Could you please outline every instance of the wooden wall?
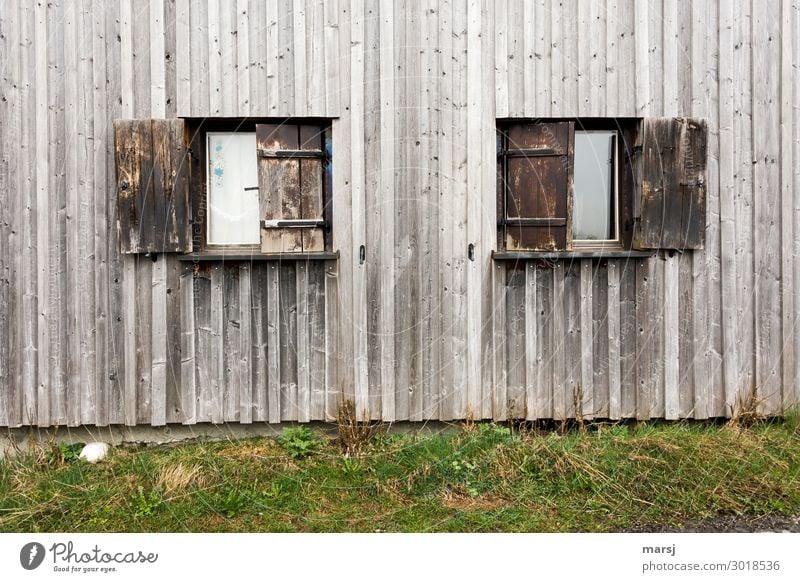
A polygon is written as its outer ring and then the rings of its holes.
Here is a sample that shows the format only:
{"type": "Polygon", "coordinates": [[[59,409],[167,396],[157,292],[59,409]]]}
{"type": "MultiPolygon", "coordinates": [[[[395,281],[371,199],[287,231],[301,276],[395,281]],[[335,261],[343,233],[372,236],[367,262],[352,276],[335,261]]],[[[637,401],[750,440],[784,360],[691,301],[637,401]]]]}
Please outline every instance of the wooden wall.
{"type": "Polygon", "coordinates": [[[572,416],[698,418],[730,414],[738,395],[756,389],[765,412],[776,413],[799,399],[800,297],[800,8],[789,0],[747,1],[519,0],[294,0],[264,1],[114,0],[3,0],[0,33],[0,425],[150,424],[331,419],[341,394],[384,420],[572,416]],[[178,116],[333,116],[335,244],[339,261],[193,264],[170,257],[122,256],[117,252],[111,120],[178,116]],[[491,261],[495,240],[495,119],[502,117],[605,116],[702,116],[709,124],[707,249],[647,259],[506,264],[491,261]]]}

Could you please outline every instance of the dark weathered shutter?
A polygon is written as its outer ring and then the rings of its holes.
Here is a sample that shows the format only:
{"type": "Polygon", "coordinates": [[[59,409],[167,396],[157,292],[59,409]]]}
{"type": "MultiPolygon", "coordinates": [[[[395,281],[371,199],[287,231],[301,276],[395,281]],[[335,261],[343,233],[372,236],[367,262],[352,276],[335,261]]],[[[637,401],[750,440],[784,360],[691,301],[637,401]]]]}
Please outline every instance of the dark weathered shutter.
{"type": "Polygon", "coordinates": [[[572,196],[574,149],[574,122],[555,122],[551,123],[527,123],[510,126],[507,131],[504,150],[500,158],[504,166],[501,172],[504,177],[505,209],[503,225],[507,250],[570,250],[572,243],[572,196]]]}
{"type": "Polygon", "coordinates": [[[702,249],[704,243],[705,223],[706,126],[705,121],[685,118],[644,118],[642,132],[641,184],[637,192],[638,218],[634,235],[634,247],[641,249],[702,249]]]}
{"type": "Polygon", "coordinates": [[[264,124],[256,126],[261,220],[261,248],[264,253],[283,252],[311,252],[324,250],[323,184],[326,158],[323,127],[310,125],[264,124]]]}
{"type": "Polygon", "coordinates": [[[114,120],[114,135],[117,181],[117,224],[121,253],[191,252],[191,232],[189,202],[189,164],[184,123],[182,119],[145,119],[141,120],[114,120]]]}

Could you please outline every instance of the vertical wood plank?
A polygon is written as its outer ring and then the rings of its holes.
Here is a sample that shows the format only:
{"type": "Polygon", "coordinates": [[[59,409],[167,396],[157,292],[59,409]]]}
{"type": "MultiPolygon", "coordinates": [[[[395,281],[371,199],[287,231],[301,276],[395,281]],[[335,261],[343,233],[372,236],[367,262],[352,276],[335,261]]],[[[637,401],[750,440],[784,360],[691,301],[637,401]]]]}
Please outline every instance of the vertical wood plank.
{"type": "Polygon", "coordinates": [[[566,420],[568,412],[567,389],[566,348],[565,341],[567,333],[565,310],[565,268],[563,262],[559,261],[553,268],[552,302],[550,306],[553,314],[552,323],[552,340],[553,346],[552,350],[553,368],[552,382],[553,388],[553,418],[557,420],[566,420]]]}
{"type": "Polygon", "coordinates": [[[278,263],[272,262],[268,264],[266,277],[268,293],[267,320],[267,357],[268,367],[267,371],[268,385],[267,399],[270,423],[279,423],[281,419],[281,389],[280,378],[281,360],[280,337],[280,304],[281,306],[279,267],[278,263]]]}
{"type": "Polygon", "coordinates": [[[48,379],[51,365],[51,345],[50,332],[53,319],[56,315],[52,312],[51,293],[50,242],[52,217],[49,206],[48,185],[49,169],[48,148],[49,135],[48,126],[48,85],[47,72],[48,62],[46,5],[37,3],[33,8],[35,21],[33,45],[35,49],[35,68],[34,79],[35,101],[35,157],[36,161],[35,176],[36,191],[35,198],[36,220],[36,254],[37,336],[36,340],[37,372],[37,406],[36,425],[47,427],[50,423],[50,406],[52,385],[48,379]]]}
{"type": "Polygon", "coordinates": [[[525,419],[534,420],[540,417],[541,413],[537,406],[537,395],[541,389],[536,368],[542,363],[537,360],[537,351],[541,349],[538,344],[540,340],[538,336],[537,287],[537,272],[536,265],[532,262],[528,262],[525,268],[524,323],[525,330],[524,334],[525,344],[525,386],[526,390],[525,397],[525,419]]]}
{"type": "Polygon", "coordinates": [[[151,379],[152,383],[150,403],[151,417],[150,421],[153,426],[163,426],[166,422],[166,387],[167,365],[167,311],[166,307],[167,289],[167,256],[161,255],[152,265],[152,318],[151,379]]]}
{"type": "Polygon", "coordinates": [[[607,268],[608,286],[607,318],[608,336],[608,371],[609,399],[608,418],[615,420],[620,419],[622,415],[621,388],[621,341],[620,300],[619,261],[609,260],[607,268]]]}
{"type": "Polygon", "coordinates": [[[281,356],[280,361],[280,420],[285,421],[298,421],[298,356],[297,313],[298,309],[297,298],[297,273],[296,264],[280,264],[279,269],[279,335],[281,356]]]}
{"type": "Polygon", "coordinates": [[[325,369],[327,357],[325,339],[326,328],[325,297],[325,264],[321,262],[311,263],[309,271],[308,296],[309,311],[308,322],[309,349],[310,387],[309,419],[325,421],[326,376],[325,369]]]}
{"type": "MultiPolygon", "coordinates": [[[[483,182],[484,164],[489,163],[494,166],[494,160],[486,160],[484,156],[483,135],[485,121],[483,115],[484,104],[482,91],[484,58],[482,47],[482,35],[486,33],[482,26],[480,0],[469,0],[467,16],[467,60],[466,81],[467,147],[466,158],[467,180],[466,205],[466,241],[458,253],[467,256],[465,263],[467,296],[466,300],[467,322],[467,386],[466,399],[467,407],[474,411],[480,407],[482,399],[481,362],[481,337],[484,269],[489,257],[488,249],[484,248],[482,215],[486,208],[495,206],[484,202],[483,182]],[[469,258],[469,244],[474,248],[469,258]]],[[[524,90],[522,86],[524,42],[522,37],[524,30],[520,22],[520,35],[516,42],[515,53],[517,60],[515,76],[520,79],[519,88],[513,88],[513,97],[518,100],[520,113],[523,108],[524,90]]],[[[464,408],[456,411],[460,418],[464,418],[464,408]]],[[[524,416],[524,407],[517,410],[517,416],[524,416]]],[[[522,8],[520,4],[517,15],[522,19],[522,8]]],[[[521,332],[524,333],[524,318],[521,323],[521,332]]],[[[519,363],[524,373],[523,363],[519,363]]]]}
{"type": "Polygon", "coordinates": [[[251,270],[251,288],[252,322],[251,326],[252,346],[253,411],[252,416],[253,422],[265,422],[269,420],[268,413],[268,342],[267,314],[269,302],[267,273],[271,267],[268,263],[253,263],[251,270]]]}
{"type": "Polygon", "coordinates": [[[195,292],[193,267],[189,267],[182,274],[180,278],[181,310],[180,316],[181,322],[181,406],[183,413],[183,424],[195,424],[197,420],[197,391],[195,361],[196,338],[195,315],[195,292]]]}
{"type": "Polygon", "coordinates": [[[794,242],[796,234],[794,230],[793,165],[797,162],[793,157],[793,78],[796,74],[797,62],[793,72],[792,57],[792,37],[798,35],[798,28],[792,28],[793,10],[791,1],[784,0],[781,4],[780,33],[780,142],[779,146],[780,158],[780,203],[781,271],[780,280],[782,344],[782,372],[781,376],[782,392],[779,410],[784,411],[798,404],[796,388],[798,380],[795,375],[796,347],[794,343],[794,328],[798,322],[795,313],[794,262],[794,242]]]}
{"type": "Polygon", "coordinates": [[[720,4],[719,13],[720,22],[718,34],[719,56],[719,179],[721,254],[721,286],[723,361],[723,375],[726,411],[732,409],[737,389],[739,367],[737,346],[738,338],[737,303],[736,299],[737,281],[735,207],[736,171],[734,159],[736,144],[734,136],[734,30],[734,3],[720,4]]]}
{"type": "Polygon", "coordinates": [[[506,274],[506,266],[500,262],[495,262],[493,267],[492,292],[494,309],[492,315],[493,337],[493,364],[494,372],[493,385],[492,420],[497,421],[503,421],[507,419],[507,373],[506,340],[506,286],[505,282],[506,274]]]}
{"type": "Polygon", "coordinates": [[[240,288],[239,269],[237,263],[227,264],[223,263],[222,268],[223,285],[222,310],[222,330],[220,366],[222,370],[220,376],[220,388],[222,396],[223,414],[223,422],[238,422],[240,418],[240,394],[241,378],[240,374],[241,352],[241,331],[240,288]]]}
{"type": "Polygon", "coordinates": [[[582,396],[581,413],[584,418],[593,418],[596,410],[594,394],[594,369],[595,365],[593,349],[594,336],[593,325],[593,289],[594,275],[592,261],[584,259],[580,264],[580,392],[582,396]]]}
{"type": "Polygon", "coordinates": [[[307,90],[307,85],[306,36],[307,4],[306,0],[293,0],[292,5],[292,19],[293,67],[294,95],[295,99],[292,110],[295,115],[307,115],[309,96],[307,90]]]}
{"type": "Polygon", "coordinates": [[[175,52],[173,56],[176,74],[175,101],[176,116],[185,117],[191,115],[191,100],[192,86],[191,67],[192,56],[197,59],[199,55],[192,55],[192,51],[191,4],[190,0],[175,0],[175,52]]]}
{"type": "Polygon", "coordinates": [[[337,408],[340,401],[338,366],[340,361],[338,357],[338,336],[341,323],[339,316],[338,269],[338,263],[334,261],[327,261],[325,265],[325,302],[324,306],[325,316],[325,330],[324,335],[325,357],[324,369],[325,375],[325,420],[329,421],[337,418],[338,414],[337,408]]]}
{"type": "Polygon", "coordinates": [[[216,264],[210,268],[210,283],[209,338],[209,381],[208,408],[210,415],[210,421],[215,424],[221,424],[225,419],[225,402],[224,398],[225,384],[225,355],[223,338],[225,322],[225,274],[224,265],[216,264]]]}
{"type": "Polygon", "coordinates": [[[254,77],[254,61],[255,55],[250,54],[250,19],[256,15],[249,12],[248,0],[236,0],[236,22],[235,26],[236,52],[235,60],[236,66],[237,101],[235,108],[236,115],[248,117],[251,113],[251,81],[254,77]]]}
{"type": "MultiPolygon", "coordinates": [[[[395,52],[393,1],[389,0],[380,0],[380,79],[379,83],[380,101],[380,174],[379,194],[381,202],[380,213],[380,289],[378,323],[380,350],[381,414],[383,421],[390,422],[395,421],[395,284],[395,187],[395,160],[394,156],[396,103],[395,90],[394,72],[395,52]]],[[[326,334],[329,325],[327,291],[326,293],[326,334]]]]}
{"type": "Polygon", "coordinates": [[[664,285],[665,291],[663,336],[664,350],[664,385],[665,419],[672,420],[679,418],[679,341],[679,290],[678,257],[670,257],[664,262],[664,285]]]}
{"type": "Polygon", "coordinates": [[[254,411],[253,392],[252,356],[254,340],[251,329],[252,317],[252,307],[253,291],[251,283],[252,279],[252,270],[249,264],[244,263],[239,266],[239,330],[240,340],[238,369],[239,383],[239,419],[241,423],[248,424],[253,422],[254,411]]]}
{"type": "Polygon", "coordinates": [[[308,263],[299,260],[296,264],[296,291],[297,347],[297,418],[298,422],[308,422],[310,418],[310,400],[311,382],[309,320],[309,282],[308,263]]]}

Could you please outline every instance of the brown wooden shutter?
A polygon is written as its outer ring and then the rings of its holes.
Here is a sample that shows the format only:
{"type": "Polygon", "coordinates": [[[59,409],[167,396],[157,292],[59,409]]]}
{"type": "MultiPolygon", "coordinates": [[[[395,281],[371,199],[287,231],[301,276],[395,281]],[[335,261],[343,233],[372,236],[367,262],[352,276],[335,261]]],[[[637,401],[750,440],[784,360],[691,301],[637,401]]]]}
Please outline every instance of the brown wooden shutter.
{"type": "Polygon", "coordinates": [[[706,123],[701,120],[682,118],[644,118],[642,133],[641,183],[637,193],[638,220],[634,234],[634,247],[640,249],[703,249],[705,231],[706,123]]]}
{"type": "Polygon", "coordinates": [[[574,146],[574,122],[555,122],[551,123],[527,123],[510,126],[507,131],[504,151],[500,159],[504,166],[501,172],[505,179],[505,214],[503,222],[507,250],[569,250],[572,246],[572,205],[574,146]]]}
{"type": "Polygon", "coordinates": [[[324,128],[312,125],[264,124],[256,126],[261,220],[261,249],[264,253],[287,252],[312,252],[325,250],[323,204],[323,189],[325,165],[324,128]]]}
{"type": "Polygon", "coordinates": [[[121,253],[191,252],[191,232],[189,198],[189,164],[184,123],[182,119],[146,119],[142,120],[114,120],[114,137],[117,180],[117,224],[121,253]]]}

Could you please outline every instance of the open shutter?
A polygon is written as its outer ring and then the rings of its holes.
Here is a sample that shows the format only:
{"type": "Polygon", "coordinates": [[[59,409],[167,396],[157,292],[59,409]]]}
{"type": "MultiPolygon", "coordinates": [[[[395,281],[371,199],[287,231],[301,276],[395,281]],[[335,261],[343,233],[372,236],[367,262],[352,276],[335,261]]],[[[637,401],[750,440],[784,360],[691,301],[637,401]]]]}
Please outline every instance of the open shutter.
{"type": "Polygon", "coordinates": [[[191,231],[189,201],[189,164],[184,123],[182,119],[146,119],[142,120],[114,120],[114,140],[117,181],[117,225],[121,253],[191,252],[191,231]]]}
{"type": "Polygon", "coordinates": [[[506,250],[570,250],[572,245],[572,205],[574,146],[574,122],[555,122],[551,123],[527,123],[510,126],[507,132],[504,150],[501,155],[502,173],[505,178],[505,211],[502,223],[505,233],[506,250]]]}
{"type": "Polygon", "coordinates": [[[683,118],[644,118],[642,132],[641,183],[637,193],[638,218],[634,236],[634,247],[640,249],[703,249],[705,230],[705,188],[707,131],[705,121],[683,118]]]}
{"type": "Polygon", "coordinates": [[[325,251],[324,235],[325,221],[323,214],[323,190],[326,155],[323,128],[311,125],[261,124],[256,126],[261,223],[261,249],[263,253],[325,251]]]}

